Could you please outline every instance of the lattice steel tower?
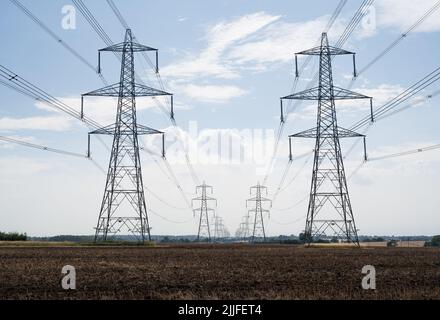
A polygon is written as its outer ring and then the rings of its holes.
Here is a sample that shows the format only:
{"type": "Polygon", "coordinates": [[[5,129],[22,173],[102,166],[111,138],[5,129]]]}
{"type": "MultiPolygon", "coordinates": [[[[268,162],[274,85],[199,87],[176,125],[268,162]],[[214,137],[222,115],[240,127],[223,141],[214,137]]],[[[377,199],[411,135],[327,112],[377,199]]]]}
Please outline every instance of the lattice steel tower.
{"type": "MultiPolygon", "coordinates": [[[[150,229],[143,186],[139,148],[138,135],[155,134],[162,134],[162,143],[164,139],[163,132],[137,123],[136,106],[136,97],[141,97],[163,96],[172,94],[135,83],[134,53],[144,51],[156,51],[156,73],[157,71],[157,49],[149,47],[133,42],[131,30],[127,28],[124,41],[98,51],[98,72],[101,72],[100,52],[114,52],[121,60],[120,82],[82,95],[82,107],[85,96],[118,97],[116,119],[115,123],[97,129],[89,133],[89,150],[88,154],[90,157],[90,134],[97,134],[113,135],[113,141],[104,194],[96,228],[95,241],[106,241],[110,235],[115,235],[122,231],[131,233],[139,241],[144,242],[146,237],[150,240],[150,229]]],[[[164,156],[164,149],[162,144],[162,156],[164,156]]],[[[83,115],[83,106],[81,111],[83,115]]]]}
{"type": "Polygon", "coordinates": [[[215,205],[217,205],[217,199],[207,196],[207,191],[209,188],[211,195],[213,192],[213,187],[208,185],[204,181],[202,184],[196,187],[196,193],[201,195],[192,199],[192,204],[194,207],[194,202],[198,202],[199,206],[195,209],[193,209],[194,214],[199,214],[199,220],[197,240],[198,241],[205,239],[211,242],[211,237],[210,212],[214,213],[214,209],[208,207],[208,202],[215,202],[215,205]]]}
{"type": "Polygon", "coordinates": [[[225,238],[229,237],[229,232],[223,222],[223,219],[216,214],[214,218],[214,239],[215,241],[219,241],[225,238]]]}
{"type": "Polygon", "coordinates": [[[364,156],[366,161],[365,135],[360,134],[338,126],[336,114],[335,100],[360,99],[370,99],[370,109],[372,117],[372,98],[333,85],[332,68],[332,57],[338,55],[353,55],[354,76],[356,76],[355,53],[328,45],[327,33],[323,33],[320,46],[295,54],[296,73],[298,77],[297,55],[310,55],[319,56],[319,86],[281,98],[281,110],[283,110],[282,100],[286,99],[303,100],[318,100],[317,127],[289,136],[290,156],[291,158],[291,138],[297,137],[302,138],[316,138],[310,196],[305,227],[305,237],[308,244],[317,239],[331,239],[335,237],[343,241],[359,244],[357,232],[348,190],[340,143],[340,138],[363,137],[364,147],[364,156]]]}
{"type": "Polygon", "coordinates": [[[239,227],[236,232],[235,235],[236,237],[241,239],[244,240],[248,239],[250,234],[249,229],[249,224],[250,216],[248,212],[242,219],[242,221],[239,225],[239,227]]]}
{"type": "Polygon", "coordinates": [[[259,183],[256,185],[251,187],[250,190],[251,196],[253,189],[255,196],[247,200],[246,201],[246,206],[248,206],[248,203],[251,202],[255,203],[254,207],[248,211],[249,214],[252,213],[254,219],[252,229],[252,235],[250,239],[251,242],[255,242],[259,238],[263,238],[263,242],[266,240],[266,236],[264,224],[264,213],[269,214],[269,210],[263,207],[263,203],[268,202],[271,206],[272,200],[262,197],[262,191],[267,194],[267,187],[263,186],[259,183]]]}

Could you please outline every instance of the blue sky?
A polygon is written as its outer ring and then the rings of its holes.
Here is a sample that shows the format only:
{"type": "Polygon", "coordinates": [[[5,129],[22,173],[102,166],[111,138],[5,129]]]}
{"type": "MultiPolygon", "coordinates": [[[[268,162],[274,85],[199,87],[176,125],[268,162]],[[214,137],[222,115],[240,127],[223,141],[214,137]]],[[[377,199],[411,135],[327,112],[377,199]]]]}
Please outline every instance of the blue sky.
{"type": "MultiPolygon", "coordinates": [[[[260,142],[267,145],[266,156],[271,154],[270,135],[279,125],[279,97],[290,94],[293,78],[293,53],[314,46],[339,1],[124,1],[114,0],[140,42],[159,49],[161,74],[167,90],[175,94],[176,117],[183,136],[187,134],[191,120],[209,138],[221,131],[232,136],[238,131],[265,132],[260,142]]],[[[105,176],[88,161],[2,143],[0,147],[0,230],[25,231],[32,235],[89,234],[96,223],[105,176]]],[[[403,158],[367,163],[349,183],[356,220],[361,234],[436,234],[439,227],[437,184],[440,178],[438,150],[403,158]]],[[[103,87],[97,75],[61,46],[9,1],[2,1],[0,28],[4,48],[0,53],[0,63],[78,110],[80,94],[103,87]]],[[[439,10],[429,18],[396,47],[359,77],[351,89],[374,97],[377,107],[438,67],[440,19],[439,10]]],[[[88,130],[79,123],[1,85],[2,102],[0,117],[0,134],[74,152],[85,153],[88,130]]],[[[376,156],[439,143],[437,120],[440,115],[437,97],[375,124],[368,132],[369,156],[376,156]]],[[[437,1],[379,0],[374,2],[375,28],[361,24],[343,47],[357,53],[358,70],[362,68],[428,10],[437,1]]],[[[233,234],[246,211],[245,200],[249,194],[248,188],[264,178],[254,163],[235,163],[217,164],[204,155],[204,161],[192,159],[198,176],[212,185],[219,202],[218,211],[233,234]]],[[[105,46],[78,11],[75,30],[63,30],[61,23],[63,6],[74,4],[67,0],[20,1],[54,32],[93,65],[97,64],[97,50],[105,46]]],[[[192,234],[197,228],[190,209],[178,210],[164,204],[147,191],[148,206],[163,217],[151,215],[152,234],[192,234]]],[[[316,116],[316,104],[304,103],[291,116],[286,126],[275,164],[267,183],[270,195],[275,192],[287,160],[287,135],[312,127],[316,116]]],[[[170,180],[154,162],[143,154],[144,184],[158,196],[177,207],[185,207],[185,201],[170,180]]],[[[283,211],[273,210],[267,224],[268,234],[298,234],[303,228],[307,201],[291,210],[283,211]]],[[[91,1],[83,0],[114,42],[122,42],[124,31],[105,0],[91,1]]],[[[311,165],[310,161],[290,186],[280,193],[274,205],[275,209],[289,207],[306,196],[309,188],[311,165]]],[[[151,101],[138,102],[139,123],[168,131],[168,145],[173,145],[175,130],[151,101]]],[[[106,124],[112,121],[116,106],[113,100],[95,99],[86,104],[86,113],[106,124]]],[[[368,105],[357,102],[338,106],[338,120],[341,125],[347,127],[368,114],[368,105]]],[[[362,1],[348,1],[329,33],[330,42],[335,43],[362,1]]],[[[193,196],[194,184],[184,162],[176,160],[169,149],[169,160],[189,199],[193,196]]],[[[334,59],[333,70],[336,85],[346,87],[350,85],[351,60],[347,56],[334,59]]],[[[119,65],[113,55],[103,54],[103,74],[113,83],[118,81],[119,65]]],[[[139,56],[136,61],[137,72],[149,86],[159,88],[151,69],[139,56]]],[[[363,160],[360,144],[346,159],[347,175],[363,160]]],[[[93,156],[101,166],[106,167],[109,154],[94,139],[93,156]]],[[[298,90],[305,88],[315,71],[317,60],[313,60],[299,81],[298,90]]],[[[312,149],[313,141],[294,141],[298,154],[312,149]]],[[[287,177],[288,182],[303,164],[304,159],[294,163],[287,177]]],[[[420,95],[426,95],[439,89],[435,83],[420,95]]],[[[345,152],[352,142],[343,142],[345,152]]]]}

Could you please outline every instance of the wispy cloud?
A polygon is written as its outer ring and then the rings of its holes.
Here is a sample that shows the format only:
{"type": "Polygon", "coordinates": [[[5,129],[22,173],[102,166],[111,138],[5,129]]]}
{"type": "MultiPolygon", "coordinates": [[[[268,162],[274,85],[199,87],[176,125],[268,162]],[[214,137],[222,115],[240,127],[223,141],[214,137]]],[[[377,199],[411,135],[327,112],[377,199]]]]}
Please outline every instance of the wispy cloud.
{"type": "MultiPolygon", "coordinates": [[[[389,84],[382,84],[376,87],[359,87],[352,90],[356,92],[373,98],[373,105],[375,109],[382,106],[396,96],[403,92],[405,88],[399,85],[389,84]]],[[[351,100],[345,101],[338,101],[337,104],[338,109],[344,112],[351,113],[362,111],[364,111],[370,108],[370,103],[368,99],[355,101],[351,100]]]]}
{"type": "MultiPolygon", "coordinates": [[[[84,100],[84,111],[85,115],[103,125],[107,125],[114,122],[117,109],[117,98],[99,97],[86,97],[84,100]]],[[[165,97],[142,97],[136,99],[136,107],[137,111],[142,111],[148,109],[156,108],[157,111],[159,104],[167,109],[168,101],[165,97]]],[[[37,102],[36,105],[38,109],[60,114],[59,118],[65,121],[74,120],[71,117],[59,110],[53,108],[41,102],[37,102]]],[[[75,109],[79,112],[81,103],[80,97],[57,97],[58,100],[75,109]]],[[[179,108],[182,105],[178,105],[179,108]]]]}
{"type": "MultiPolygon", "coordinates": [[[[382,84],[376,87],[363,87],[352,89],[354,91],[373,98],[373,104],[374,108],[381,107],[391,99],[395,97],[405,90],[401,85],[386,84],[382,84]]],[[[370,101],[366,99],[364,100],[346,100],[348,101],[340,100],[336,101],[336,105],[337,111],[347,114],[359,114],[359,112],[370,110],[370,101]]],[[[313,103],[305,103],[295,112],[289,115],[289,120],[291,121],[297,118],[305,120],[308,120],[316,118],[317,112],[317,103],[311,102],[313,103]]]]}
{"type": "Polygon", "coordinates": [[[179,91],[191,99],[195,99],[204,102],[219,103],[223,103],[228,101],[233,98],[244,96],[248,92],[239,87],[231,85],[208,85],[186,84],[178,85],[179,91]]]}
{"type": "Polygon", "coordinates": [[[230,66],[230,61],[222,59],[225,51],[238,42],[248,37],[277,20],[281,17],[267,14],[263,12],[258,12],[240,17],[234,20],[221,22],[208,29],[204,38],[207,43],[206,47],[199,53],[186,55],[182,60],[162,68],[162,73],[167,76],[172,77],[189,77],[212,76],[225,79],[233,78],[238,76],[237,72],[230,66]]]}
{"type": "Polygon", "coordinates": [[[63,116],[35,116],[37,117],[15,118],[10,118],[8,117],[0,118],[0,130],[8,131],[23,130],[44,130],[59,131],[63,131],[71,129],[72,125],[70,120],[63,116]]]}
{"type": "MultiPolygon", "coordinates": [[[[245,94],[247,90],[225,83],[228,80],[241,77],[242,73],[246,71],[255,72],[265,71],[277,64],[285,63],[291,61],[294,52],[314,45],[320,35],[320,31],[324,28],[328,21],[328,15],[310,21],[291,23],[282,20],[282,16],[269,14],[265,12],[257,12],[239,17],[231,20],[219,22],[205,30],[205,35],[202,39],[207,43],[199,52],[186,53],[184,57],[162,68],[162,73],[168,78],[179,84],[172,89],[177,89],[188,98],[205,102],[224,103],[231,99],[245,94]],[[199,85],[196,81],[204,80],[204,85],[199,85]]],[[[333,34],[338,35],[342,29],[339,19],[333,26],[333,34]]]]}
{"type": "MultiPolygon", "coordinates": [[[[328,22],[328,17],[324,16],[313,20],[294,23],[285,22],[280,20],[272,24],[251,38],[244,42],[237,45],[228,53],[227,58],[239,65],[250,68],[255,65],[260,69],[264,69],[276,63],[284,63],[292,61],[294,52],[300,51],[313,46],[328,22]]],[[[342,30],[342,26],[339,20],[333,26],[332,31],[329,35],[331,40],[342,30]]]]}
{"type": "MultiPolygon", "coordinates": [[[[386,28],[390,27],[399,29],[399,31],[405,31],[429,10],[438,0],[426,0],[422,1],[406,0],[382,0],[376,2],[375,7],[376,7],[377,27],[380,28],[386,28]]],[[[440,31],[440,10],[437,10],[418,27],[414,32],[433,32],[440,31]]]]}

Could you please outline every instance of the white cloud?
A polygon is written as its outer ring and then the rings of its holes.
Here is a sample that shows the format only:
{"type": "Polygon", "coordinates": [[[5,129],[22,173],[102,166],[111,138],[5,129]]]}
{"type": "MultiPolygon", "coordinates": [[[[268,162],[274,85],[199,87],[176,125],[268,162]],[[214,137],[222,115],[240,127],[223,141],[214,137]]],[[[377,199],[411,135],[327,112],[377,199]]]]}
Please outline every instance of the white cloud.
{"type": "Polygon", "coordinates": [[[63,131],[68,130],[73,126],[70,120],[63,116],[35,116],[37,117],[15,118],[10,118],[8,117],[0,118],[0,130],[10,131],[19,130],[42,130],[63,131]]]}
{"type": "MultiPolygon", "coordinates": [[[[0,130],[4,131],[27,130],[66,131],[72,129],[75,124],[80,124],[80,122],[62,111],[54,108],[40,101],[36,101],[36,108],[52,113],[50,115],[16,118],[6,117],[0,118],[0,130]]],[[[98,97],[88,97],[84,99],[84,112],[86,116],[104,126],[114,122],[117,108],[117,99],[98,97]]],[[[170,110],[169,102],[166,97],[143,97],[136,100],[136,105],[137,111],[142,111],[148,109],[153,108],[170,110]]],[[[57,97],[61,102],[76,109],[79,114],[81,101],[80,97],[57,97]]],[[[190,107],[180,104],[176,104],[175,109],[187,109],[190,107]]]]}
{"type": "MultiPolygon", "coordinates": [[[[37,139],[36,141],[35,137],[29,136],[7,135],[6,138],[8,138],[18,140],[25,142],[33,143],[37,143],[37,139]]],[[[17,146],[16,145],[12,143],[0,140],[0,149],[12,149],[17,146]]]]}
{"type": "MultiPolygon", "coordinates": [[[[377,13],[377,27],[382,28],[390,27],[399,29],[399,31],[406,31],[411,26],[431,8],[436,4],[437,0],[426,0],[422,1],[406,0],[382,0],[376,2],[375,5],[377,13]]],[[[437,10],[420,25],[414,32],[431,32],[440,31],[440,10],[437,10]]]]}
{"type": "Polygon", "coordinates": [[[0,158],[0,167],[3,170],[0,170],[0,174],[3,179],[14,181],[16,180],[17,176],[26,177],[31,174],[41,173],[49,171],[52,167],[50,163],[44,162],[22,157],[13,156],[9,156],[0,158]]]}
{"type": "MultiPolygon", "coordinates": [[[[107,125],[114,122],[117,109],[117,98],[101,97],[84,97],[84,114],[88,117],[96,121],[102,125],[107,125]]],[[[161,105],[169,110],[169,104],[166,97],[141,97],[136,99],[136,107],[137,111],[142,111],[148,109],[157,107],[161,105]]],[[[81,98],[79,97],[57,97],[58,100],[76,109],[75,106],[78,106],[76,111],[80,112],[81,98]]],[[[42,110],[60,113],[66,120],[73,119],[62,111],[53,108],[41,102],[37,102],[36,106],[42,110]]]]}
{"type": "MultiPolygon", "coordinates": [[[[315,45],[323,30],[328,22],[328,15],[309,21],[294,23],[283,22],[280,15],[272,15],[262,12],[245,15],[232,20],[221,22],[207,29],[203,38],[206,42],[205,46],[200,52],[187,54],[181,59],[176,62],[162,68],[162,73],[169,78],[178,80],[180,84],[179,91],[189,98],[207,102],[223,103],[234,97],[243,95],[246,90],[221,83],[221,85],[205,84],[205,90],[200,92],[197,84],[192,81],[196,79],[213,79],[231,79],[240,77],[243,71],[262,72],[277,64],[293,61],[293,53],[315,45]],[[210,98],[211,94],[224,96],[227,98],[210,98]]],[[[342,32],[342,25],[339,20],[334,23],[330,37],[337,35],[342,32]]]]}
{"type": "MultiPolygon", "coordinates": [[[[373,88],[362,87],[353,89],[356,92],[373,98],[373,108],[375,109],[382,106],[390,100],[395,97],[401,93],[406,89],[399,85],[387,84],[382,84],[378,86],[373,88]]],[[[364,100],[350,100],[346,101],[342,100],[337,102],[337,106],[338,110],[345,112],[351,113],[366,110],[370,108],[370,102],[368,98],[364,100]]]]}
{"type": "MultiPolygon", "coordinates": [[[[377,108],[383,105],[391,99],[395,97],[405,90],[401,85],[382,84],[373,88],[362,87],[353,89],[356,92],[373,98],[373,108],[377,108]]],[[[336,106],[337,112],[341,112],[351,114],[357,113],[361,111],[365,111],[370,109],[370,103],[369,99],[363,99],[361,100],[340,100],[336,101],[336,106]]],[[[289,114],[288,120],[292,121],[295,117],[304,120],[308,120],[316,118],[317,114],[317,102],[312,102],[306,103],[302,102],[301,107],[296,109],[298,111],[289,114]]]]}
{"type": "MultiPolygon", "coordinates": [[[[231,60],[238,64],[255,64],[261,69],[275,63],[284,63],[292,61],[294,53],[316,45],[316,42],[328,22],[328,16],[323,16],[314,20],[295,23],[290,23],[279,21],[272,24],[244,43],[239,44],[232,48],[227,57],[231,60]]],[[[342,31],[342,25],[338,19],[335,23],[329,36],[331,40],[342,31]]]]}
{"type": "MultiPolygon", "coordinates": [[[[396,145],[381,146],[374,149],[371,153],[370,157],[371,159],[384,157],[395,154],[403,152],[416,150],[438,144],[438,142],[430,141],[420,141],[418,142],[413,142],[396,145]]],[[[412,166],[416,167],[419,165],[419,161],[434,162],[438,162],[440,159],[440,154],[437,150],[428,151],[417,153],[400,157],[388,158],[387,161],[393,162],[393,166],[397,165],[405,167],[412,166]],[[416,162],[414,161],[414,157],[416,157],[418,161],[416,162]]]]}
{"type": "Polygon", "coordinates": [[[167,76],[174,77],[189,77],[212,76],[223,78],[233,78],[239,76],[228,63],[230,62],[221,58],[224,52],[237,42],[246,38],[279,19],[281,17],[267,14],[263,12],[256,12],[258,13],[249,14],[228,22],[220,22],[207,30],[206,35],[207,46],[198,54],[188,55],[178,62],[162,68],[162,73],[167,76]]]}
{"type": "Polygon", "coordinates": [[[188,98],[194,99],[205,102],[218,103],[223,103],[233,98],[239,97],[244,95],[248,92],[236,86],[228,85],[204,85],[188,84],[179,86],[179,92],[184,93],[188,98]]]}

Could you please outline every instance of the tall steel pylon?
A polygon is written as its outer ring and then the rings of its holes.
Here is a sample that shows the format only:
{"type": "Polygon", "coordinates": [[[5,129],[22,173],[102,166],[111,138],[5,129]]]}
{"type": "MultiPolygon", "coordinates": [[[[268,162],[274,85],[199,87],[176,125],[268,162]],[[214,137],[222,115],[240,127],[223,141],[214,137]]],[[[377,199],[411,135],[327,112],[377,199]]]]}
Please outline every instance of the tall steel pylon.
{"type": "Polygon", "coordinates": [[[281,116],[283,121],[283,99],[304,100],[318,100],[317,127],[289,136],[290,159],[292,159],[292,149],[291,138],[297,137],[302,138],[316,138],[310,196],[305,227],[305,237],[308,244],[317,239],[331,239],[335,237],[340,240],[359,245],[358,236],[348,190],[340,143],[340,138],[362,137],[364,144],[364,158],[367,160],[365,139],[365,135],[337,126],[335,100],[362,99],[370,99],[371,120],[373,121],[372,98],[367,96],[334,86],[332,72],[332,60],[335,55],[353,55],[353,62],[354,76],[356,76],[355,53],[335,47],[329,46],[327,34],[323,32],[320,46],[304,51],[295,54],[296,76],[298,77],[297,55],[308,55],[319,56],[319,86],[281,98],[281,116]]]}
{"type": "Polygon", "coordinates": [[[81,114],[83,114],[83,107],[84,97],[89,96],[118,97],[116,120],[114,124],[108,125],[89,132],[88,141],[89,149],[88,153],[90,157],[90,135],[95,134],[113,135],[113,141],[105,188],[96,228],[95,241],[106,241],[110,235],[115,235],[122,231],[131,233],[139,241],[144,242],[146,237],[151,240],[150,231],[143,185],[139,148],[138,135],[162,134],[162,154],[164,158],[164,133],[146,126],[137,123],[136,104],[136,97],[167,96],[172,94],[135,83],[134,53],[144,51],[156,51],[156,73],[157,71],[157,49],[149,47],[133,42],[131,30],[127,28],[124,41],[98,51],[98,72],[101,71],[100,52],[115,52],[121,60],[120,82],[82,95],[82,101],[81,114]]]}
{"type": "Polygon", "coordinates": [[[264,213],[270,214],[269,210],[263,207],[263,203],[270,203],[270,207],[272,203],[272,200],[262,197],[262,191],[267,194],[267,187],[263,186],[258,183],[258,184],[250,188],[250,193],[252,196],[253,192],[255,196],[251,198],[246,200],[246,206],[248,207],[249,202],[256,203],[248,212],[249,214],[253,213],[253,218],[252,235],[250,239],[251,242],[255,242],[258,239],[264,238],[263,239],[264,242],[266,239],[266,234],[264,224],[264,213]]]}
{"type": "Polygon", "coordinates": [[[204,181],[202,184],[196,187],[196,193],[201,195],[192,199],[192,204],[194,207],[194,202],[198,202],[199,206],[193,210],[194,214],[199,214],[199,219],[197,241],[204,240],[211,241],[211,231],[210,218],[213,218],[214,214],[210,217],[210,213],[214,213],[214,209],[208,207],[208,202],[215,202],[215,205],[217,205],[217,199],[207,196],[207,190],[210,190],[211,195],[213,192],[213,187],[208,185],[204,181]]]}

